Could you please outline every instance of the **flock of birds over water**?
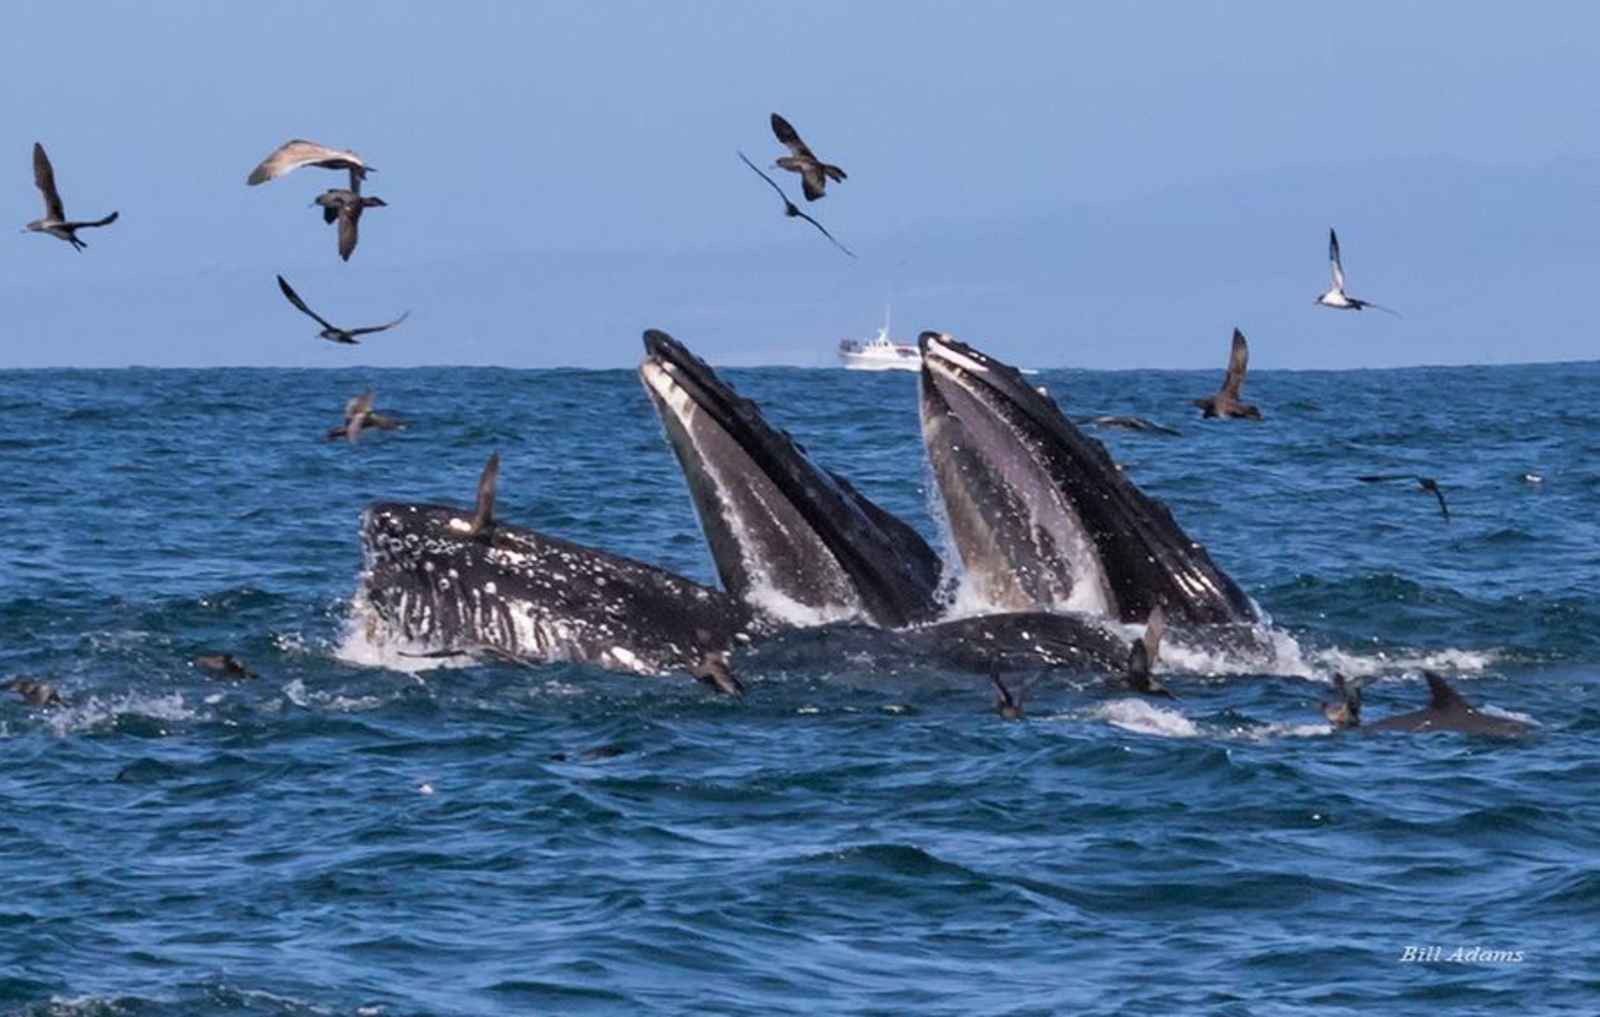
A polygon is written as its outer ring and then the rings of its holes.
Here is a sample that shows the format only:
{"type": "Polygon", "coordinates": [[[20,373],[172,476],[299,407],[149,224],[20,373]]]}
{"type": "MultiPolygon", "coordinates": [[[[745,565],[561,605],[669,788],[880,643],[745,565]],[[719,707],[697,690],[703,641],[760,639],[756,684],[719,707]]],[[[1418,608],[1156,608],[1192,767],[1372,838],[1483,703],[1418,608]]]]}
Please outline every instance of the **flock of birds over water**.
{"type": "MultiPolygon", "coordinates": [[[[266,156],[246,177],[247,186],[262,185],[307,166],[348,173],[348,186],[329,188],[312,200],[327,225],[337,225],[337,255],[347,263],[358,245],[360,220],[367,209],[387,206],[382,198],[362,193],[363,183],[377,169],[352,150],[328,147],[305,139],[290,139],[266,156]]],[[[25,230],[59,238],[80,252],[88,246],[78,231],[110,226],[120,218],[118,210],[93,221],[68,219],[50,159],[40,142],[32,146],[34,180],[44,202],[44,216],[27,224],[25,230]]],[[[809,203],[825,198],[828,182],[846,182],[846,171],[817,157],[790,122],[774,111],[770,117],[771,131],[789,154],[776,159],[773,166],[799,176],[804,200],[809,203]]],[[[1191,401],[1206,418],[1262,420],[1260,409],[1241,400],[1249,359],[1248,341],[1236,327],[1224,378],[1217,393],[1191,401]]],[[[347,328],[335,325],[313,310],[282,275],[276,276],[279,289],[289,304],[321,326],[318,337],[342,345],[358,345],[363,337],[393,329],[408,319],[409,311],[383,324],[347,328]]],[[[326,431],[326,439],[356,441],[364,429],[392,430],[406,426],[402,420],[376,411],[371,389],[348,399],[341,424],[326,431]]],[[[1147,694],[1172,696],[1151,673],[1163,627],[1159,610],[1132,651],[1125,677],[1134,689],[1147,694]]],[[[1328,242],[1331,283],[1315,300],[1317,306],[1346,311],[1376,310],[1400,317],[1394,309],[1347,294],[1338,236],[1330,226],[1328,242]]],[[[790,199],[788,192],[741,151],[735,151],[741,161],[780,196],[785,218],[805,220],[844,255],[857,257],[818,221],[790,199]]],[[[1359,723],[1360,687],[1336,675],[1337,702],[1325,705],[1324,714],[1336,727],[1359,723]]],[[[21,675],[0,683],[28,704],[45,707],[66,705],[64,698],[50,683],[21,675]]],[[[258,676],[230,653],[206,653],[191,660],[197,668],[225,678],[244,679],[258,676]]],[[[1407,480],[1437,499],[1442,518],[1451,518],[1445,497],[1435,478],[1405,474],[1381,474],[1356,477],[1365,484],[1407,480]]],[[[1100,426],[1175,433],[1140,417],[1100,416],[1079,421],[1100,426]]],[[[995,673],[990,675],[997,692],[996,710],[1010,719],[1023,716],[1021,704],[995,673]]],[[[1451,693],[1438,675],[1427,674],[1436,707],[1451,693]]],[[[1538,484],[1539,475],[1529,473],[1522,479],[1538,484]]]]}

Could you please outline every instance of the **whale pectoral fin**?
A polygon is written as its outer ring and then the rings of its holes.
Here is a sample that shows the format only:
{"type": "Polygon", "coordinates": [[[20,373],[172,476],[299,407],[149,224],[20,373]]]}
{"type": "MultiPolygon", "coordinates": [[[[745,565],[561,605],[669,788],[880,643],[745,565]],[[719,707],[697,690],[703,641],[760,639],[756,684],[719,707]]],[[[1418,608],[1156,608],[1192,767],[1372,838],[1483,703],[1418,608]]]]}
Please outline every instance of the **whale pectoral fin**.
{"type": "Polygon", "coordinates": [[[469,535],[477,537],[493,527],[493,511],[496,492],[499,461],[498,451],[490,456],[481,474],[477,487],[475,514],[469,529],[469,535]]]}

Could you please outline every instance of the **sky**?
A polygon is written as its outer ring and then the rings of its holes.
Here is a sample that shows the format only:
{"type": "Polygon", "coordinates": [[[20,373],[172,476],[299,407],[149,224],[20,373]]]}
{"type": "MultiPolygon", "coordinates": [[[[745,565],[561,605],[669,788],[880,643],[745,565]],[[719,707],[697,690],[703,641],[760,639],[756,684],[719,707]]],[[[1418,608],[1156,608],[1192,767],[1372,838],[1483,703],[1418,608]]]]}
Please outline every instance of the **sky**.
{"type": "MultiPolygon", "coordinates": [[[[1250,336],[1253,368],[1328,368],[1591,359],[1598,338],[1592,293],[1600,209],[1600,9],[1592,5],[1179,3],[423,3],[23,2],[8,5],[0,51],[0,149],[14,166],[3,202],[16,229],[0,246],[0,367],[416,365],[635,367],[644,328],[664,328],[715,363],[831,365],[839,338],[871,336],[890,307],[896,338],[937,328],[1031,367],[1220,368],[1234,326],[1250,336]],[[356,150],[376,168],[366,188],[390,203],[363,216],[360,247],[346,264],[310,200],[344,176],[309,168],[256,188],[243,180],[260,158],[292,136],[356,150]],[[734,153],[768,166],[782,151],[767,125],[776,110],[849,179],[806,208],[860,257],[849,259],[796,219],[734,153]],[[42,209],[29,169],[33,141],[46,145],[69,217],[122,216],[112,227],[84,231],[87,251],[20,229],[42,209]],[[277,293],[278,272],[335,324],[377,324],[409,309],[407,323],[354,348],[331,345],[277,293]],[[1339,228],[1349,293],[1399,309],[1401,317],[1320,309],[1329,225],[1339,228]]],[[[769,169],[799,202],[798,178],[769,169]]]]}

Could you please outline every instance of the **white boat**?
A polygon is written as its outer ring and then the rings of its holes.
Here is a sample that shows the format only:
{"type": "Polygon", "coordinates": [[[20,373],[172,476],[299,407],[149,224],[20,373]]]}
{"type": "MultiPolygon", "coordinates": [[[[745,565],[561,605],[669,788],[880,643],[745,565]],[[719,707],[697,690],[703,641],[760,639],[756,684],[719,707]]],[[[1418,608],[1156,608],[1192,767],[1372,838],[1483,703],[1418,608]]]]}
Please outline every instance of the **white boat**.
{"type": "Polygon", "coordinates": [[[874,338],[863,340],[842,339],[839,344],[838,355],[846,369],[875,371],[890,370],[920,371],[921,365],[920,351],[916,345],[896,343],[890,339],[887,312],[885,323],[874,338]]]}

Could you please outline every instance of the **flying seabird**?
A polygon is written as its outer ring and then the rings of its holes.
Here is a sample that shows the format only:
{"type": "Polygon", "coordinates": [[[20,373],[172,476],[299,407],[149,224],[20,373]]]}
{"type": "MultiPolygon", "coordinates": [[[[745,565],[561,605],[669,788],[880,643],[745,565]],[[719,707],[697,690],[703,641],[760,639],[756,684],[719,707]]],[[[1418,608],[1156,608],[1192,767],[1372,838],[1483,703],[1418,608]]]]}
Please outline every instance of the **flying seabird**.
{"type": "Polygon", "coordinates": [[[361,195],[361,180],[363,175],[351,168],[349,188],[329,189],[315,199],[314,204],[321,206],[325,223],[331,224],[338,220],[338,251],[343,260],[348,261],[358,242],[358,224],[365,207],[386,207],[386,202],[379,197],[361,195]]]}
{"type": "Polygon", "coordinates": [[[370,389],[347,400],[344,412],[344,424],[328,430],[325,440],[332,441],[343,437],[354,443],[364,428],[373,428],[384,430],[398,429],[405,426],[404,421],[373,411],[374,392],[370,389]]]}
{"type": "Polygon", "coordinates": [[[743,153],[739,152],[740,159],[778,192],[785,203],[785,215],[792,218],[797,217],[804,219],[815,227],[837,247],[842,251],[853,258],[854,254],[837,240],[818,222],[802,211],[789,200],[782,188],[750,161],[743,153]]]}
{"type": "Polygon", "coordinates": [[[842,168],[821,162],[803,141],[793,127],[779,114],[771,113],[771,126],[776,138],[794,154],[775,161],[778,167],[797,173],[801,176],[805,198],[810,202],[824,197],[827,178],[842,182],[847,178],[842,168]]]}
{"type": "Polygon", "coordinates": [[[247,177],[247,185],[258,185],[277,178],[303,166],[311,165],[333,170],[346,169],[350,171],[353,179],[364,178],[367,172],[377,170],[367,164],[353,151],[329,148],[304,139],[294,139],[285,143],[268,155],[247,177]]]}
{"type": "Polygon", "coordinates": [[[1358,310],[1371,307],[1399,317],[1399,313],[1391,309],[1371,302],[1349,297],[1344,290],[1345,282],[1341,262],[1339,245],[1335,230],[1330,226],[1329,245],[1329,254],[1331,266],[1331,288],[1317,297],[1315,303],[1335,309],[1358,310]]]}
{"type": "Polygon", "coordinates": [[[1356,478],[1359,482],[1372,483],[1405,480],[1414,480],[1418,485],[1418,490],[1431,493],[1437,498],[1443,518],[1448,521],[1450,516],[1442,491],[1435,478],[1406,474],[1378,475],[1360,476],[1356,478]]]}
{"type": "Polygon", "coordinates": [[[1203,409],[1203,418],[1222,417],[1261,419],[1261,413],[1256,406],[1238,402],[1247,371],[1249,354],[1247,341],[1241,331],[1235,328],[1233,332],[1229,364],[1222,384],[1217,393],[1207,398],[1191,400],[1192,404],[1203,409]]]}
{"type": "Polygon", "coordinates": [[[382,325],[349,329],[343,329],[331,324],[311,310],[280,274],[276,278],[283,293],[292,305],[324,327],[318,336],[333,342],[347,344],[358,344],[359,340],[355,337],[379,332],[392,328],[404,321],[409,316],[409,310],[393,321],[382,325]]]}
{"type": "Polygon", "coordinates": [[[45,233],[70,243],[78,251],[88,246],[76,236],[76,231],[82,228],[101,227],[116,221],[119,214],[116,210],[100,220],[75,222],[66,221],[63,204],[55,182],[52,165],[41,144],[36,142],[33,147],[33,166],[35,182],[43,197],[45,212],[43,217],[27,224],[24,230],[45,233]]]}

